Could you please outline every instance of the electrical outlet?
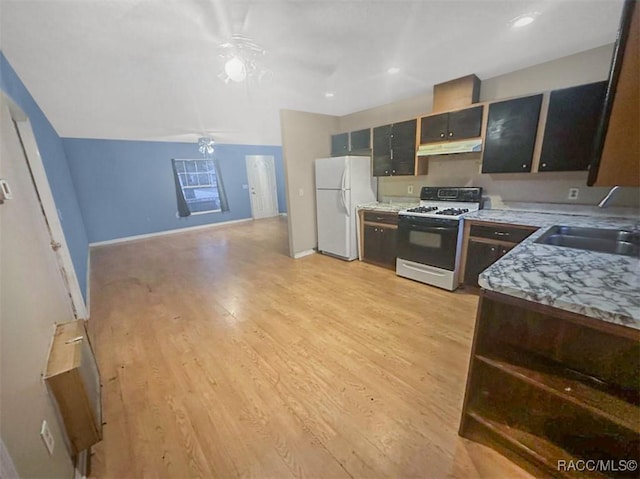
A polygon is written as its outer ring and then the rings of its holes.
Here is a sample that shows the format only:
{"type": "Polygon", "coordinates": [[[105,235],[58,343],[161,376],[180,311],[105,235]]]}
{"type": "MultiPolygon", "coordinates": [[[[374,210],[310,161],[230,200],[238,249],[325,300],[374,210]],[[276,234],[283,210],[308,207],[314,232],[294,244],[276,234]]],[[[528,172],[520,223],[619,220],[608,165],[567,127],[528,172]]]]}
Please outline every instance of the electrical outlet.
{"type": "Polygon", "coordinates": [[[577,200],[579,195],[579,188],[570,188],[569,190],[568,199],[571,200],[577,200]]]}
{"type": "Polygon", "coordinates": [[[50,454],[53,455],[54,446],[55,442],[53,437],[50,431],[46,420],[43,420],[41,428],[40,434],[50,454]]]}
{"type": "Polygon", "coordinates": [[[407,188],[407,193],[412,195],[414,190],[413,185],[408,185],[407,188]]]}

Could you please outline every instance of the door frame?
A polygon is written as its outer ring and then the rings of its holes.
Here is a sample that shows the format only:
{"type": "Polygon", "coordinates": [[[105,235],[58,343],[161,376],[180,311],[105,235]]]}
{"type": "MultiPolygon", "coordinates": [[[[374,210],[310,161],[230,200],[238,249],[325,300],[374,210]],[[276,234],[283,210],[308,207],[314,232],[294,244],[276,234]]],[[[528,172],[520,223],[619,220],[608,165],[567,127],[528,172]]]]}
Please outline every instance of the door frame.
{"type": "Polygon", "coordinates": [[[277,216],[279,215],[279,208],[277,190],[277,183],[275,173],[275,159],[273,155],[245,155],[245,163],[247,171],[247,177],[249,189],[249,196],[252,215],[252,218],[259,219],[277,216]],[[256,217],[254,209],[253,195],[252,191],[257,187],[253,183],[251,174],[249,173],[253,162],[258,158],[264,159],[268,166],[268,171],[269,181],[271,184],[271,195],[273,200],[273,204],[275,208],[274,214],[270,216],[261,216],[257,218],[256,217]]]}
{"type": "Polygon", "coordinates": [[[72,308],[77,319],[88,319],[88,311],[79,283],[59,217],[55,202],[33,130],[29,118],[20,107],[5,94],[0,92],[5,100],[16,129],[16,133],[22,145],[24,156],[30,171],[33,183],[41,205],[42,211],[51,239],[51,246],[56,258],[65,284],[69,292],[72,308]],[[57,243],[59,246],[57,250],[52,247],[57,243]]]}

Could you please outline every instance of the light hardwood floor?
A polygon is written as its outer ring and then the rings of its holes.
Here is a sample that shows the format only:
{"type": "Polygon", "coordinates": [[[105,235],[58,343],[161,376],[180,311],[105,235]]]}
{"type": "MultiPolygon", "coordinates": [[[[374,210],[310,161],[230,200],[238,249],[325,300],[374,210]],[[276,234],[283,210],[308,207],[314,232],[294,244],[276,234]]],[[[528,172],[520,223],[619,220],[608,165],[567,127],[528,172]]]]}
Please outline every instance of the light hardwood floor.
{"type": "Polygon", "coordinates": [[[473,295],[447,292],[395,276],[392,271],[358,262],[346,262],[316,254],[294,261],[287,256],[286,219],[275,218],[92,249],[91,330],[102,376],[104,408],[104,440],[93,448],[92,473],[93,477],[204,477],[433,478],[456,477],[531,477],[495,452],[457,436],[477,300],[473,295]]]}

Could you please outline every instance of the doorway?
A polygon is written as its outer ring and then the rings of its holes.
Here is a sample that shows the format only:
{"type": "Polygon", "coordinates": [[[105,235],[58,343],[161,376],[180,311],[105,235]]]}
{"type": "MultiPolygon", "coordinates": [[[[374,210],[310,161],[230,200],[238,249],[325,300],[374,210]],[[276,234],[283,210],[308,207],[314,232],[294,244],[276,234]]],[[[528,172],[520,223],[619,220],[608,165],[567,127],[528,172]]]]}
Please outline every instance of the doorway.
{"type": "Polygon", "coordinates": [[[277,188],[275,172],[275,164],[273,156],[259,155],[247,155],[245,158],[247,170],[252,216],[255,219],[277,216],[279,212],[277,194],[277,188]]]}

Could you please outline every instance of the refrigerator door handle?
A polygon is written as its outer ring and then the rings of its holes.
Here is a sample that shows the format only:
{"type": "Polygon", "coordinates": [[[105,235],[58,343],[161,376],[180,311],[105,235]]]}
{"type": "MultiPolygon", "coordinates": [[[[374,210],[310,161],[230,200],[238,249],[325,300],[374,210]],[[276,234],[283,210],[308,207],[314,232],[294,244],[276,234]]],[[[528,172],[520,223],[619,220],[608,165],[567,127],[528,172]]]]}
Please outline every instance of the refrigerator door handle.
{"type": "Polygon", "coordinates": [[[347,172],[346,167],[342,174],[341,185],[341,197],[342,203],[348,216],[350,217],[350,212],[348,206],[346,205],[345,190],[346,176],[347,172]]]}

